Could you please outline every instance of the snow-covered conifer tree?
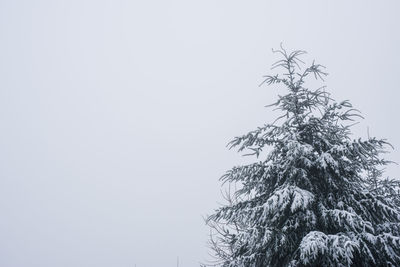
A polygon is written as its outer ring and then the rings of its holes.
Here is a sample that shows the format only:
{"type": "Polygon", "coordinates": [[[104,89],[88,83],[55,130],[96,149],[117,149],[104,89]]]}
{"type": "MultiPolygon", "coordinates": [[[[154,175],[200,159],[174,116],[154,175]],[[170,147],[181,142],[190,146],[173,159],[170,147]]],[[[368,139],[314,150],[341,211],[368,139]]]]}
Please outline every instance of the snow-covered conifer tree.
{"type": "Polygon", "coordinates": [[[313,89],[306,86],[306,80],[312,77],[323,81],[324,67],[313,62],[310,66],[301,68],[304,63],[300,59],[304,51],[289,52],[282,48],[275,52],[283,58],[273,65],[273,70],[282,70],[282,74],[266,75],[263,84],[271,85],[282,84],[287,88],[287,95],[279,96],[272,106],[283,112],[275,122],[260,127],[242,136],[234,138],[229,144],[231,148],[237,148],[239,152],[248,150],[257,160],[252,164],[234,167],[221,178],[224,183],[235,185],[236,189],[226,195],[227,203],[206,219],[212,230],[210,242],[219,265],[224,267],[305,266],[400,266],[400,212],[395,199],[390,196],[391,185],[389,181],[383,186],[382,182],[375,182],[378,174],[370,175],[388,162],[380,157],[389,143],[383,140],[370,137],[366,140],[351,138],[351,126],[361,115],[347,100],[340,102],[335,101],[324,87],[313,89]]]}

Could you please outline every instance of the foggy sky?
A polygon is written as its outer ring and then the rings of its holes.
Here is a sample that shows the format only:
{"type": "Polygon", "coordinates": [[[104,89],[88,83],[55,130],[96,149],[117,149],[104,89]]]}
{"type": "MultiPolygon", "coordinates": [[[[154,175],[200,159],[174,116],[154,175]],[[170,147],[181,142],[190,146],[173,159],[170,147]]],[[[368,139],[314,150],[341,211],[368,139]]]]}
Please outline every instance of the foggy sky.
{"type": "MultiPolygon", "coordinates": [[[[270,65],[278,58],[270,51],[282,42],[287,49],[303,49],[309,52],[305,60],[314,60],[326,66],[329,74],[325,84],[337,100],[349,99],[367,118],[354,128],[355,136],[367,137],[367,126],[371,135],[388,139],[396,149],[387,158],[399,162],[400,128],[398,119],[400,23],[398,1],[175,1],[108,1],[102,0],[34,1],[0,0],[0,267],[113,266],[161,267],[176,266],[176,256],[180,258],[180,266],[190,267],[208,259],[206,242],[209,231],[202,218],[217,208],[221,200],[219,178],[227,169],[244,161],[241,156],[225,147],[232,138],[273,120],[276,114],[263,107],[273,102],[279,90],[258,86],[264,74],[270,73],[270,65]]],[[[393,165],[386,174],[398,178],[399,167],[393,165]]]]}

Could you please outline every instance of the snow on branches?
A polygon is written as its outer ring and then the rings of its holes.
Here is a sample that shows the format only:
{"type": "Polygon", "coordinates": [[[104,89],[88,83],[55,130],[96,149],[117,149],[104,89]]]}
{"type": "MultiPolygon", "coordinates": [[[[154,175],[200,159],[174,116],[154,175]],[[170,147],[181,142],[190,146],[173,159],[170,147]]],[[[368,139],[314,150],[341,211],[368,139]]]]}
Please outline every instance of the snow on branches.
{"type": "Polygon", "coordinates": [[[229,191],[226,197],[228,203],[219,208],[206,221],[212,227],[210,243],[215,255],[217,264],[224,267],[243,266],[259,267],[268,266],[400,266],[400,238],[399,181],[391,179],[380,179],[381,167],[389,163],[380,157],[389,145],[387,141],[374,138],[352,140],[350,127],[361,118],[360,112],[347,100],[339,102],[335,101],[324,85],[313,90],[305,85],[310,76],[321,81],[327,74],[324,67],[314,61],[306,68],[301,58],[306,52],[302,51],[288,52],[282,47],[273,51],[282,57],[271,68],[284,71],[266,76],[262,84],[283,84],[288,90],[286,95],[281,96],[270,106],[282,112],[276,120],[232,140],[227,146],[257,158],[257,162],[247,165],[234,167],[223,175],[221,179],[225,184],[236,186],[234,192],[229,191]]]}

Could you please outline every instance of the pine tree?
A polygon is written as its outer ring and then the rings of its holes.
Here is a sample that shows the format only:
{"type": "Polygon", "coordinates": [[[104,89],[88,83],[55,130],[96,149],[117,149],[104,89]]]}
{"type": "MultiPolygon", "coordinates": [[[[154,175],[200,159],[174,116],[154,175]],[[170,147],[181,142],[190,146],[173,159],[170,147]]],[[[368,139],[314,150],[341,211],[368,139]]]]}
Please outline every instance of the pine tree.
{"type": "Polygon", "coordinates": [[[348,100],[338,102],[333,99],[324,86],[316,89],[307,88],[305,83],[310,77],[323,82],[326,75],[323,66],[313,62],[307,68],[301,58],[305,51],[294,51],[289,53],[282,47],[273,51],[283,57],[273,65],[272,70],[282,70],[282,74],[266,75],[263,84],[282,85],[288,89],[287,95],[279,96],[276,102],[270,105],[281,112],[281,116],[275,121],[234,139],[229,144],[230,148],[236,148],[239,152],[246,151],[257,159],[253,164],[234,167],[226,172],[220,179],[231,188],[236,188],[232,193],[229,189],[226,195],[227,203],[206,219],[212,230],[210,242],[219,266],[227,267],[302,266],[400,266],[400,212],[396,198],[387,193],[393,189],[388,182],[384,188],[376,172],[374,179],[371,173],[390,163],[381,157],[390,145],[384,140],[369,137],[365,140],[351,138],[351,127],[361,116],[348,100]]]}

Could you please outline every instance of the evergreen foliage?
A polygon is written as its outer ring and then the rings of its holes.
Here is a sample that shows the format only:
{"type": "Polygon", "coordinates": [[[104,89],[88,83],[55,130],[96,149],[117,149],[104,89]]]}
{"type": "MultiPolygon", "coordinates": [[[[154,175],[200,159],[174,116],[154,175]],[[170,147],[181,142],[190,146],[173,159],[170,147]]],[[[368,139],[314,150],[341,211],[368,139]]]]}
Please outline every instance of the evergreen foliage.
{"type": "Polygon", "coordinates": [[[366,140],[351,138],[351,127],[361,116],[349,101],[336,102],[324,88],[311,89],[304,84],[311,76],[321,81],[325,75],[324,67],[314,62],[306,68],[300,68],[305,63],[299,58],[306,52],[302,51],[287,52],[283,47],[273,51],[283,58],[272,65],[274,70],[283,70],[283,74],[266,75],[263,84],[271,85],[283,84],[289,92],[279,97],[272,107],[281,111],[281,116],[274,122],[263,126],[242,136],[234,138],[229,144],[230,148],[237,148],[239,152],[246,151],[257,158],[256,162],[248,165],[234,167],[223,175],[221,181],[237,188],[226,194],[227,203],[206,219],[212,230],[210,244],[218,261],[216,265],[225,267],[304,266],[400,266],[400,213],[396,180],[380,179],[379,169],[390,162],[380,158],[389,145],[385,140],[370,137],[366,140]]]}

